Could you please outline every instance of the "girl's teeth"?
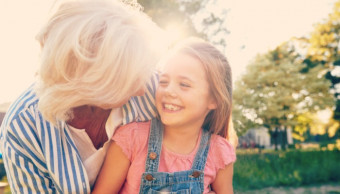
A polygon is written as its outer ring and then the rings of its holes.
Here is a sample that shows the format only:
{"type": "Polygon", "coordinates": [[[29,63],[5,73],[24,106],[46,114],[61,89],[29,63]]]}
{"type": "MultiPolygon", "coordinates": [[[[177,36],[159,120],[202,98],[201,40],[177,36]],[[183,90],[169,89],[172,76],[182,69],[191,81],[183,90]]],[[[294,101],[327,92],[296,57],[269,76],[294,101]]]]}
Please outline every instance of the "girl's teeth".
{"type": "Polygon", "coordinates": [[[169,110],[174,111],[176,111],[180,109],[178,106],[176,106],[169,104],[165,104],[164,107],[169,110]]]}

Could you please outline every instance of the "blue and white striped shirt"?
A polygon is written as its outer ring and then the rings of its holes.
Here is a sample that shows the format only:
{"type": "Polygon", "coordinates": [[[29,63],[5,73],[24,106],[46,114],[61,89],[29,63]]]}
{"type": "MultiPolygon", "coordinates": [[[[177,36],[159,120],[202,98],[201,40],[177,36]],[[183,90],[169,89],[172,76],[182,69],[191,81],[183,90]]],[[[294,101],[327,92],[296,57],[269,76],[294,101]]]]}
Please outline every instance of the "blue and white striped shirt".
{"type": "MultiPolygon", "coordinates": [[[[31,86],[14,102],[8,110],[1,126],[0,139],[0,148],[3,155],[3,159],[9,183],[13,193],[90,193],[90,187],[87,174],[76,147],[71,137],[67,124],[64,122],[58,122],[58,126],[54,126],[43,118],[37,108],[39,100],[34,91],[33,86],[31,86]]],[[[154,103],[155,90],[158,82],[156,75],[148,84],[145,96],[133,97],[123,107],[123,124],[135,121],[144,121],[149,120],[156,115],[156,109],[154,103]]]]}

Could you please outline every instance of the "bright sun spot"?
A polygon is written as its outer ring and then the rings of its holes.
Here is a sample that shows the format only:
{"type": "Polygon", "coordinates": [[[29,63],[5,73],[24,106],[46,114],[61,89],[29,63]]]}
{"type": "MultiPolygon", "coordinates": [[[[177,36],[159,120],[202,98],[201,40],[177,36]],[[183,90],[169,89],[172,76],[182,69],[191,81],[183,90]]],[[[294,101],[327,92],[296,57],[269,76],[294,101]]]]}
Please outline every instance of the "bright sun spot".
{"type": "Polygon", "coordinates": [[[328,109],[327,109],[325,110],[324,110],[317,112],[317,115],[321,122],[326,124],[327,123],[328,123],[332,115],[332,111],[328,109]]]}
{"type": "Polygon", "coordinates": [[[180,25],[173,23],[172,24],[168,24],[165,29],[166,34],[166,37],[170,38],[168,40],[170,43],[171,44],[181,39],[182,37],[183,39],[184,34],[183,29],[180,25]]]}

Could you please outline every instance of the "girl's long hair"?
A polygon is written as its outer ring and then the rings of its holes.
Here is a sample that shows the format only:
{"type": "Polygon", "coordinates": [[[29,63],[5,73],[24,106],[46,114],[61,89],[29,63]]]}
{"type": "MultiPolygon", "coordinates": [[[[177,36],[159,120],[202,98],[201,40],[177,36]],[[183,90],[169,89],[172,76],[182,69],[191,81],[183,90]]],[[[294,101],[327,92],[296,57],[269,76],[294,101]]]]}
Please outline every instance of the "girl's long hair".
{"type": "Polygon", "coordinates": [[[196,38],[189,38],[174,48],[174,52],[181,52],[189,55],[197,59],[202,63],[206,73],[212,96],[215,100],[217,105],[216,109],[210,111],[206,117],[203,124],[203,128],[228,139],[233,143],[237,144],[237,137],[235,132],[233,128],[231,116],[232,98],[232,79],[231,68],[225,56],[215,47],[209,43],[200,39],[196,38]]]}

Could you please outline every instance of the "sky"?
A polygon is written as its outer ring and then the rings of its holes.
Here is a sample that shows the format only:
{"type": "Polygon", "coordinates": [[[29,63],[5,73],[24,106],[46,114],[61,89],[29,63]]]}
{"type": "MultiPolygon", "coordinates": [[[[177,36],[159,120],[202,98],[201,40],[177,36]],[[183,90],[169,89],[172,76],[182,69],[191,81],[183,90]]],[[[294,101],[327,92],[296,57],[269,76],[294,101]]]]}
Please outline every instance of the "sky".
{"type": "MultiPolygon", "coordinates": [[[[226,19],[226,26],[230,33],[226,38],[227,46],[226,51],[226,55],[232,68],[235,81],[241,76],[250,60],[258,53],[263,53],[294,36],[307,36],[313,29],[313,24],[320,22],[325,19],[332,10],[333,5],[336,0],[217,0],[221,6],[229,10],[226,19]]],[[[39,52],[40,48],[38,43],[35,39],[36,34],[47,19],[48,14],[54,1],[50,0],[0,0],[0,23],[1,27],[0,36],[0,104],[6,102],[11,102],[26,88],[34,82],[34,76],[38,66],[39,52]]]]}
{"type": "Polygon", "coordinates": [[[230,32],[229,36],[227,38],[227,50],[226,54],[232,67],[235,81],[237,79],[245,72],[245,68],[249,61],[255,57],[257,53],[264,53],[271,49],[273,49],[283,42],[288,40],[292,37],[308,36],[313,29],[313,25],[324,20],[328,17],[328,14],[332,12],[333,6],[336,0],[226,0],[231,3],[230,5],[230,11],[227,17],[227,26],[230,32]]]}

